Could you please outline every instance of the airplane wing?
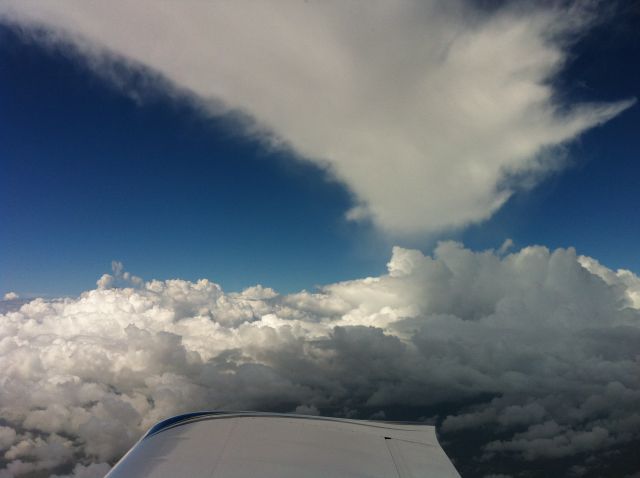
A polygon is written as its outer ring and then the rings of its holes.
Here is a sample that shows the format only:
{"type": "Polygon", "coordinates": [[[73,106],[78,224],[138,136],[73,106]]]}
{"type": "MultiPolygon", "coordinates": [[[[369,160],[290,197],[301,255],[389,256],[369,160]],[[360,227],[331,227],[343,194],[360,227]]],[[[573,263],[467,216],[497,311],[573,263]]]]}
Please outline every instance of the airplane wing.
{"type": "Polygon", "coordinates": [[[234,478],[247,477],[277,478],[302,477],[330,477],[459,478],[459,475],[438,443],[434,427],[428,425],[344,419],[301,415],[244,412],[196,412],[171,418],[153,426],[115,466],[105,478],[142,477],[234,478]]]}

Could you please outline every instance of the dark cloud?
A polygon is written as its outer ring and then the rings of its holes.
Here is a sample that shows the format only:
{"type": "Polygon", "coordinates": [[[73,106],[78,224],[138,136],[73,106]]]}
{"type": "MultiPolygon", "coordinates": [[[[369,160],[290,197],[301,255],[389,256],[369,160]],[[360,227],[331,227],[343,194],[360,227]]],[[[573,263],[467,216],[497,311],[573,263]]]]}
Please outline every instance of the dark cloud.
{"type": "Polygon", "coordinates": [[[369,418],[427,420],[438,425],[443,445],[467,476],[505,473],[516,476],[544,476],[551,468],[561,474],[585,475],[617,462],[630,474],[628,449],[640,439],[640,349],[640,279],[628,271],[612,271],[570,249],[526,248],[514,253],[474,252],[450,242],[439,244],[431,258],[415,251],[395,247],[388,275],[328,285],[315,293],[305,292],[284,296],[262,286],[227,294],[210,281],[142,281],[116,267],[114,280],[101,278],[98,288],[73,299],[36,299],[0,316],[0,403],[3,476],[42,472],[86,476],[103,473],[153,422],[180,412],[201,409],[255,409],[369,418]]]}

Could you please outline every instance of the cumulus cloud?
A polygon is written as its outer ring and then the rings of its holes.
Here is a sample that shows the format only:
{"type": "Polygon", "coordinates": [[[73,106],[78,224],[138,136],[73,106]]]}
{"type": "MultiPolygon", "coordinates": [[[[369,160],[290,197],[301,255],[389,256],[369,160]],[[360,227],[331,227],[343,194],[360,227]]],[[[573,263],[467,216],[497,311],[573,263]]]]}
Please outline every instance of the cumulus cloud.
{"type": "Polygon", "coordinates": [[[69,475],[53,475],[52,478],[100,478],[104,477],[111,467],[105,463],[101,463],[97,464],[91,464],[87,466],[81,464],[77,464],[73,469],[73,472],[69,475]]]}
{"type": "Polygon", "coordinates": [[[580,6],[506,6],[490,12],[481,10],[473,2],[451,1],[302,2],[295,1],[271,3],[118,1],[56,0],[21,0],[0,2],[0,20],[40,31],[39,39],[66,49],[71,44],[93,69],[126,88],[119,71],[144,67],[164,78],[170,94],[185,93],[198,101],[207,114],[242,113],[245,132],[274,146],[290,147],[299,157],[317,163],[351,190],[356,204],[346,215],[353,220],[370,219],[383,230],[399,234],[431,232],[487,219],[519,186],[532,184],[547,171],[561,167],[556,148],[626,109],[632,102],[566,105],[551,81],[564,64],[571,39],[588,28],[595,15],[580,6]]]}
{"type": "Polygon", "coordinates": [[[124,271],[124,267],[122,262],[113,260],[111,266],[112,270],[112,274],[103,274],[96,282],[98,289],[107,289],[119,286],[124,286],[129,285],[133,287],[138,287],[142,285],[143,281],[141,278],[124,271]]]}
{"type": "MultiPolygon", "coordinates": [[[[317,291],[283,295],[260,285],[238,293],[227,293],[211,281],[157,280],[87,291],[76,298],[31,301],[0,316],[0,436],[2,477],[42,471],[73,476],[92,476],[105,471],[154,422],[177,413],[201,409],[252,409],[366,418],[397,419],[397,410],[417,410],[412,418],[436,423],[455,460],[456,440],[466,442],[468,435],[481,431],[472,459],[486,467],[506,457],[520,462],[519,470],[528,470],[530,460],[550,460],[588,453],[592,464],[605,463],[610,451],[640,440],[640,355],[640,310],[635,300],[639,278],[628,271],[614,272],[571,249],[550,250],[532,246],[510,253],[489,251],[474,252],[457,243],[444,242],[430,255],[395,247],[385,275],[327,285],[317,291]]],[[[113,274],[125,277],[123,266],[116,265],[113,274]]]]}
{"type": "Polygon", "coordinates": [[[3,299],[3,300],[8,301],[10,301],[15,300],[19,298],[19,296],[17,293],[13,292],[8,292],[4,294],[3,299]]]}

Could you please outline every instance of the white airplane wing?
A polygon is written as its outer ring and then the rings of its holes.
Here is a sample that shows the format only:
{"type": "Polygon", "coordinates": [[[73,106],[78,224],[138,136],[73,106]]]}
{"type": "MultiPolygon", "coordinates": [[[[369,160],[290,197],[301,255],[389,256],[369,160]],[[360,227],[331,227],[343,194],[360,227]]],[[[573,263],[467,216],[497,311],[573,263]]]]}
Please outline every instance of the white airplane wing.
{"type": "Polygon", "coordinates": [[[111,470],[106,478],[141,477],[235,478],[246,477],[278,478],[299,477],[372,477],[459,478],[459,475],[437,441],[434,427],[428,425],[343,419],[297,415],[244,412],[198,412],[171,418],[155,425],[111,470]]]}

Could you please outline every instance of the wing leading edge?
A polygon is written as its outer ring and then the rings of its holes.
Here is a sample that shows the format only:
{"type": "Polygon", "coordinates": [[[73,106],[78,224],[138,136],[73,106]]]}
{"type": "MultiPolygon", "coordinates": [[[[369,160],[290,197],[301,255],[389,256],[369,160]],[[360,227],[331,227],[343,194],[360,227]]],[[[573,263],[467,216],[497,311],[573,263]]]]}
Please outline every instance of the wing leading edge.
{"type": "Polygon", "coordinates": [[[245,412],[197,412],[170,418],[152,427],[109,473],[106,478],[141,477],[174,477],[178,476],[228,478],[258,476],[266,478],[329,477],[459,478],[459,475],[437,441],[434,427],[428,425],[343,419],[298,415],[245,412]]]}

